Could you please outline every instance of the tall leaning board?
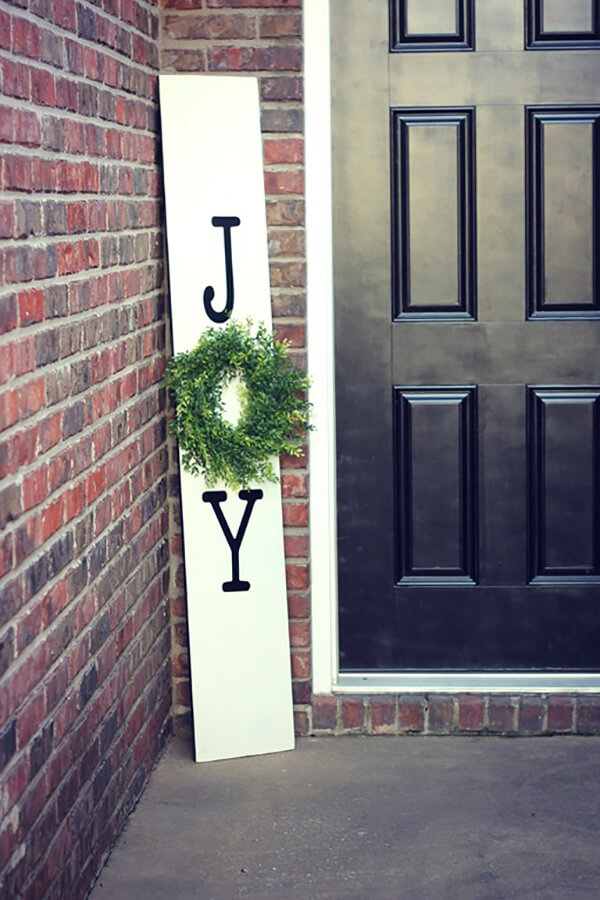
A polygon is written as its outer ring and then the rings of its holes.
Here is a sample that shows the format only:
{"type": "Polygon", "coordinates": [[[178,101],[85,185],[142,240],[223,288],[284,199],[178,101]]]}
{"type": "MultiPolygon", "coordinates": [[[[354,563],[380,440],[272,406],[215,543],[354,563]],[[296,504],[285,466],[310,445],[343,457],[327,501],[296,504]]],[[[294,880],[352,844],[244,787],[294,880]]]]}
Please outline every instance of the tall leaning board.
{"type": "MultiPolygon", "coordinates": [[[[166,205],[168,260],[174,353],[191,350],[206,327],[223,327],[224,311],[234,319],[262,321],[271,327],[269,277],[258,85],[255,78],[229,76],[161,75],[160,100],[166,205]]],[[[262,495],[254,501],[239,549],[240,579],[251,585],[245,590],[231,590],[233,553],[203,479],[181,471],[181,486],[195,751],[197,762],[288,750],[294,747],[293,721],[280,486],[276,483],[250,486],[262,495]]],[[[230,488],[215,486],[226,495],[218,504],[232,537],[236,537],[249,502],[230,488]]]]}

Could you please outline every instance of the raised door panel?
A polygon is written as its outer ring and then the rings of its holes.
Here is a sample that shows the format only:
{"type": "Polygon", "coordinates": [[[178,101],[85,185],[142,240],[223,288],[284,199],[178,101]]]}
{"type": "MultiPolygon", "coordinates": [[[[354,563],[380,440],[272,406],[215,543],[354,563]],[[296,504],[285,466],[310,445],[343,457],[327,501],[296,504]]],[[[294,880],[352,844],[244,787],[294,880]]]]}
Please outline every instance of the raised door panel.
{"type": "Polygon", "coordinates": [[[473,0],[390,0],[390,48],[392,52],[415,51],[437,51],[470,50],[474,49],[474,5],[473,0]]]}
{"type": "Polygon", "coordinates": [[[600,581],[599,460],[600,388],[543,388],[529,387],[529,404],[530,532],[531,573],[533,582],[573,582],[600,581]]]}
{"type": "Polygon", "coordinates": [[[599,149],[600,107],[589,108],[559,107],[526,109],[527,151],[526,175],[527,187],[527,240],[528,310],[531,317],[595,317],[600,315],[600,229],[599,225],[600,193],[599,149]]]}
{"type": "Polygon", "coordinates": [[[476,579],[477,559],[476,434],[476,391],[475,387],[415,388],[395,387],[397,512],[397,582],[401,584],[429,584],[474,583],[476,579]]]}
{"type": "Polygon", "coordinates": [[[597,0],[527,0],[527,49],[582,49],[600,44],[600,5],[597,0]]]}
{"type": "Polygon", "coordinates": [[[474,111],[469,109],[443,109],[409,110],[396,109],[391,112],[392,146],[393,296],[395,318],[472,318],[475,314],[475,257],[474,111]]]}

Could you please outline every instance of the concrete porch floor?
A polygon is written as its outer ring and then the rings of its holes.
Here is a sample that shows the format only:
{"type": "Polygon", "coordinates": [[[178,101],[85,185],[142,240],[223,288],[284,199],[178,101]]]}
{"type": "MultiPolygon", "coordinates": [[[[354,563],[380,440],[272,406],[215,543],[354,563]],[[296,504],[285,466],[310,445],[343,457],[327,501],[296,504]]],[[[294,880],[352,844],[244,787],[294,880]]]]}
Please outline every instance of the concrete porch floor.
{"type": "Polygon", "coordinates": [[[538,738],[448,737],[356,737],[300,739],[295,752],[216,763],[194,764],[190,740],[173,739],[92,892],[91,900],[230,900],[237,897],[315,900],[370,900],[401,898],[432,900],[499,900],[503,898],[598,898],[600,894],[600,738],[571,736],[538,738]]]}

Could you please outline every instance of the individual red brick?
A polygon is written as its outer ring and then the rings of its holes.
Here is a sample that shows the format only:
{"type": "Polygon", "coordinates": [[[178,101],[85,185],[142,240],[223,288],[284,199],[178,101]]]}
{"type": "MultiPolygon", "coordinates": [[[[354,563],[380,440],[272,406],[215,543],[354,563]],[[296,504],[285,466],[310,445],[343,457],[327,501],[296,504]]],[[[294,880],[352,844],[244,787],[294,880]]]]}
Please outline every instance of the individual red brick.
{"type": "Polygon", "coordinates": [[[42,511],[42,539],[45,541],[62,526],[64,518],[64,500],[61,496],[42,511]]]}
{"type": "Polygon", "coordinates": [[[307,527],[308,523],[308,504],[305,502],[288,502],[283,503],[283,519],[284,525],[292,527],[307,527]]]}
{"type": "Polygon", "coordinates": [[[80,483],[67,491],[65,495],[65,522],[70,521],[83,511],[85,504],[85,487],[84,483],[80,483]]]}
{"type": "Polygon", "coordinates": [[[302,710],[294,710],[294,731],[296,736],[306,736],[309,732],[309,721],[308,714],[302,710]]]}
{"type": "Polygon", "coordinates": [[[48,476],[49,492],[52,493],[67,483],[71,474],[72,464],[72,451],[68,450],[53,458],[48,465],[48,476]]]}
{"type": "Polygon", "coordinates": [[[250,15],[236,14],[214,14],[214,15],[192,16],[165,16],[163,28],[163,34],[169,39],[178,39],[193,40],[204,39],[208,40],[223,39],[250,39],[255,37],[255,17],[250,15]]]}
{"type": "MultiPolygon", "coordinates": [[[[0,334],[4,334],[16,328],[17,324],[17,295],[13,293],[0,296],[0,334]]],[[[3,353],[6,353],[6,348],[3,348],[3,353]]]]}
{"type": "Polygon", "coordinates": [[[82,50],[83,65],[85,77],[95,81],[102,80],[103,63],[104,57],[95,49],[90,47],[84,46],[82,50]]]}
{"type": "Polygon", "coordinates": [[[278,195],[278,194],[301,195],[304,189],[304,178],[302,170],[292,170],[274,171],[266,170],[264,176],[265,192],[267,196],[278,195]]]}
{"type": "Polygon", "coordinates": [[[180,677],[189,676],[189,655],[185,647],[180,650],[173,650],[172,657],[172,668],[174,677],[180,677]]]}
{"type": "Polygon", "coordinates": [[[94,537],[99,535],[110,525],[112,513],[110,497],[104,497],[98,503],[94,511],[94,537]]]}
{"type": "Polygon", "coordinates": [[[29,767],[28,762],[25,756],[21,754],[8,769],[3,772],[3,798],[4,802],[0,814],[5,815],[14,806],[22,795],[29,781],[29,767]]]}
{"type": "Polygon", "coordinates": [[[364,729],[365,723],[365,705],[363,699],[358,699],[342,698],[341,703],[341,724],[343,728],[349,730],[364,729]]]}
{"type": "Polygon", "coordinates": [[[302,71],[302,51],[300,47],[289,46],[256,47],[218,46],[208,46],[208,70],[213,71],[302,71]]]}
{"type": "Polygon", "coordinates": [[[2,72],[2,88],[5,96],[14,97],[20,99],[29,99],[30,95],[30,69],[26,65],[7,59],[3,59],[0,64],[2,72]]]}
{"type": "Polygon", "coordinates": [[[543,729],[544,709],[543,701],[539,697],[531,696],[522,696],[519,701],[518,728],[519,733],[526,734],[537,734],[541,733],[543,729]]]}
{"type": "Polygon", "coordinates": [[[19,156],[9,156],[5,158],[4,173],[4,177],[5,187],[10,190],[31,192],[33,188],[33,176],[32,172],[33,160],[19,156]]]}
{"type": "Polygon", "coordinates": [[[18,527],[15,533],[15,564],[19,565],[30,555],[38,549],[41,543],[41,516],[37,515],[30,517],[24,524],[18,527]]]}
{"type": "Polygon", "coordinates": [[[18,109],[14,111],[14,139],[16,143],[26,146],[33,147],[40,147],[42,140],[41,128],[38,116],[33,112],[26,110],[20,110],[18,109]]]}
{"type": "Polygon", "coordinates": [[[284,538],[285,554],[287,558],[307,558],[309,547],[309,540],[307,534],[302,534],[300,535],[294,534],[292,535],[285,535],[284,538]]]}
{"type": "Polygon", "coordinates": [[[13,567],[14,551],[14,538],[12,533],[9,533],[0,538],[0,578],[9,573],[13,567]]]}
{"type": "Polygon", "coordinates": [[[461,695],[459,698],[459,728],[463,731],[478,732],[483,730],[484,724],[484,701],[483,697],[474,695],[461,695]]]}
{"type": "Polygon", "coordinates": [[[54,20],[57,26],[72,31],[76,31],[76,5],[70,0],[54,0],[54,20]]]}
{"type": "Polygon", "coordinates": [[[308,594],[304,593],[298,593],[288,592],[287,603],[288,601],[288,614],[290,619],[307,619],[310,615],[310,600],[308,594]]]}
{"type": "Polygon", "coordinates": [[[17,341],[13,348],[13,352],[14,370],[16,375],[22,375],[33,371],[35,366],[35,341],[31,338],[17,341]]]}
{"type": "MultiPolygon", "coordinates": [[[[297,261],[283,261],[277,260],[270,264],[270,278],[271,286],[275,288],[282,287],[290,288],[304,286],[305,282],[305,267],[303,262],[297,261]]],[[[276,327],[284,329],[288,327],[285,323],[276,322],[276,327]]],[[[287,340],[301,340],[304,338],[300,335],[287,340]]],[[[297,325],[291,327],[297,330],[297,325]]]]}
{"type": "Polygon", "coordinates": [[[12,143],[14,139],[14,123],[17,110],[7,106],[2,105],[0,108],[0,142],[5,143],[12,143]]]}
{"type": "Polygon", "coordinates": [[[192,49],[180,50],[164,49],[161,54],[161,70],[168,71],[172,69],[185,72],[202,71],[207,71],[206,51],[203,49],[192,49]]]}
{"type": "Polygon", "coordinates": [[[329,696],[316,696],[313,698],[312,713],[312,722],[314,730],[333,730],[337,728],[338,706],[337,698],[329,696]]]}
{"type": "Polygon", "coordinates": [[[62,77],[57,77],[55,83],[56,105],[57,109],[66,109],[72,112],[76,112],[78,108],[77,89],[77,84],[69,79],[62,77]]]}
{"type": "Polygon", "coordinates": [[[52,107],[56,106],[55,81],[54,76],[50,74],[46,71],[33,69],[30,76],[31,84],[31,98],[33,102],[45,106],[52,107]]]}
{"type": "Polygon", "coordinates": [[[310,677],[311,670],[310,657],[310,653],[300,652],[295,652],[291,654],[291,660],[292,676],[295,678],[305,679],[310,677]]]}
{"type": "Polygon", "coordinates": [[[559,695],[548,697],[548,721],[547,726],[549,731],[554,732],[568,732],[573,731],[575,706],[575,702],[572,697],[559,695]]]}
{"type": "MultiPolygon", "coordinates": [[[[52,31],[44,29],[41,33],[41,60],[54,68],[63,68],[64,60],[64,42],[63,38],[52,31]]],[[[48,5],[51,5],[48,0],[48,5]]]]}
{"type": "Polygon", "coordinates": [[[46,452],[58,444],[62,433],[63,413],[59,412],[49,416],[41,422],[40,432],[41,436],[40,441],[40,452],[46,452]]]}
{"type": "Polygon", "coordinates": [[[40,29],[36,24],[25,19],[16,17],[13,19],[12,36],[12,51],[16,56],[27,57],[34,59],[39,59],[41,54],[41,42],[40,29]]]}
{"type": "Polygon", "coordinates": [[[261,117],[261,129],[264,134],[274,133],[283,134],[302,134],[304,126],[304,120],[303,111],[300,106],[266,106],[262,108],[261,117]]]}
{"type": "Polygon", "coordinates": [[[289,623],[290,645],[294,648],[305,648],[310,646],[311,639],[310,624],[304,621],[294,621],[289,623]]]}
{"type": "Polygon", "coordinates": [[[398,699],[398,716],[399,730],[407,732],[421,732],[424,730],[425,718],[425,701],[423,697],[410,695],[401,695],[398,699]]]}
{"type": "Polygon", "coordinates": [[[20,386],[19,395],[20,417],[24,419],[38,411],[44,407],[46,399],[45,394],[45,381],[43,376],[30,381],[20,386]]]}
{"type": "Polygon", "coordinates": [[[42,616],[42,600],[36,599],[32,606],[30,605],[25,614],[18,619],[17,624],[17,646],[18,654],[21,655],[26,647],[30,645],[41,632],[43,627],[42,616]]]}
{"type": "Polygon", "coordinates": [[[577,700],[577,732],[581,734],[596,734],[600,733],[600,697],[592,696],[580,695],[577,700]]]}
{"type": "Polygon", "coordinates": [[[294,680],[292,683],[292,688],[293,704],[307,704],[311,702],[312,690],[310,681],[304,680],[294,680]]]}
{"type": "Polygon", "coordinates": [[[287,324],[276,323],[273,330],[277,340],[286,342],[290,348],[304,348],[306,345],[306,326],[303,324],[287,324]]]}
{"type": "Polygon", "coordinates": [[[489,731],[497,733],[509,733],[515,731],[515,708],[510,697],[495,695],[491,695],[488,701],[488,727],[489,731]]]}
{"type": "MultiPolygon", "coordinates": [[[[19,419],[20,412],[19,407],[20,391],[15,390],[11,391],[6,390],[0,394],[0,431],[8,428],[15,424],[19,419]]],[[[2,517],[0,512],[0,519],[2,517]]]]}
{"type": "Polygon", "coordinates": [[[24,326],[44,320],[44,292],[38,289],[34,289],[20,292],[18,296],[19,312],[19,323],[24,326]]]}
{"type": "Polygon", "coordinates": [[[298,473],[284,473],[281,478],[282,492],[282,497],[289,498],[302,498],[308,496],[307,475],[298,473]]]}
{"type": "Polygon", "coordinates": [[[173,685],[173,695],[174,703],[180,706],[189,708],[191,705],[191,695],[190,684],[188,680],[176,680],[173,685]]]}
{"type": "Polygon", "coordinates": [[[76,202],[74,203],[68,203],[66,207],[67,225],[67,229],[69,234],[86,232],[88,225],[88,209],[86,204],[82,202],[76,202]]]}
{"type": "Polygon", "coordinates": [[[14,461],[17,468],[26,466],[32,463],[36,459],[38,443],[40,434],[40,429],[39,425],[34,425],[18,433],[13,439],[14,461]]]}
{"type": "Polygon", "coordinates": [[[20,711],[17,720],[17,745],[20,750],[26,746],[39,727],[44,718],[45,712],[45,699],[44,692],[41,688],[33,694],[28,700],[24,707],[20,711]]]}
{"type": "Polygon", "coordinates": [[[265,75],[261,76],[260,83],[261,98],[266,101],[298,101],[302,100],[303,94],[303,83],[301,75],[283,75],[279,74],[274,76],[265,75]]]}
{"type": "Polygon", "coordinates": [[[431,695],[428,700],[429,713],[428,720],[428,732],[437,734],[450,733],[454,727],[454,699],[450,697],[431,695]]]}
{"type": "Polygon", "coordinates": [[[10,50],[10,27],[11,19],[8,13],[4,11],[0,11],[0,48],[6,50],[10,50]]]}
{"type": "Polygon", "coordinates": [[[304,223],[304,201],[293,198],[280,198],[276,200],[267,200],[266,204],[267,210],[267,219],[269,226],[302,226],[304,223]]]}
{"type": "Polygon", "coordinates": [[[292,13],[290,14],[283,14],[267,15],[260,17],[259,21],[260,25],[260,38],[271,38],[302,37],[302,14],[292,13]]]}
{"type": "MultiPolygon", "coordinates": [[[[0,385],[4,385],[15,373],[15,344],[8,343],[4,346],[0,355],[0,385]]],[[[0,321],[2,317],[2,308],[1,297],[0,300],[0,321]]],[[[2,329],[0,326],[0,334],[2,334],[2,329]]]]}
{"type": "Polygon", "coordinates": [[[263,143],[264,165],[291,164],[298,164],[303,162],[304,152],[304,143],[302,138],[265,138],[263,143]]]}
{"type": "Polygon", "coordinates": [[[375,733],[394,733],[396,722],[396,698],[391,696],[372,697],[371,704],[371,730],[375,733]]]}
{"type": "Polygon", "coordinates": [[[15,217],[16,221],[15,236],[18,238],[28,238],[32,236],[40,236],[43,232],[42,226],[41,203],[19,199],[15,201],[15,217]]]}
{"type": "Polygon", "coordinates": [[[286,564],[286,582],[288,590],[307,590],[309,585],[309,572],[307,564],[293,563],[286,564]]]}

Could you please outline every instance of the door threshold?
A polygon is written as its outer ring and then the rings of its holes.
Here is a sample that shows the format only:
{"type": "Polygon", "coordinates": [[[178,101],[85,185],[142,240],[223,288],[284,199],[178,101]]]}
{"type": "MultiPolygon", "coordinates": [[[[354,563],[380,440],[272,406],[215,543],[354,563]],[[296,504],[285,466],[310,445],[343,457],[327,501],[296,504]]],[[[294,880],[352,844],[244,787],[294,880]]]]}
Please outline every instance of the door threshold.
{"type": "Polygon", "coordinates": [[[332,693],[372,694],[397,693],[499,693],[580,693],[600,691],[600,673],[560,673],[538,672],[531,673],[517,672],[496,673],[488,672],[455,673],[449,672],[399,673],[348,673],[339,674],[332,693]]]}

